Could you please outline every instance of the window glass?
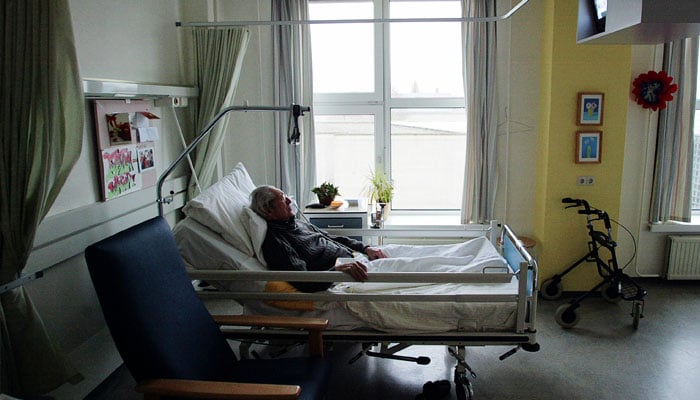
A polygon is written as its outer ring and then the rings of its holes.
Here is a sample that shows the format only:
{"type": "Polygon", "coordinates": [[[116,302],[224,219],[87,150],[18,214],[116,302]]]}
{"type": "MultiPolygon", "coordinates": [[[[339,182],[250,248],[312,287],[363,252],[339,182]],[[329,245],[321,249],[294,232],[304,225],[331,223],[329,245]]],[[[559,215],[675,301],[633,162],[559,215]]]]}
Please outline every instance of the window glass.
{"type": "MultiPolygon", "coordinates": [[[[453,21],[440,22],[423,22],[311,24],[312,66],[314,81],[314,113],[316,132],[317,182],[329,181],[338,186],[344,197],[365,197],[370,171],[379,170],[395,182],[395,195],[391,207],[395,210],[456,210],[460,209],[466,142],[466,121],[462,75],[461,24],[453,21]]],[[[461,16],[461,0],[359,0],[309,0],[311,20],[392,19],[417,18],[457,18],[461,16]]]]}
{"type": "Polygon", "coordinates": [[[315,115],[314,121],[315,125],[317,176],[317,183],[328,181],[339,187],[340,194],[344,197],[365,197],[368,176],[374,167],[374,149],[375,121],[373,115],[315,115]]]}
{"type": "MultiPolygon", "coordinates": [[[[462,67],[461,24],[452,22],[420,23],[409,22],[391,23],[391,97],[463,97],[462,67]]],[[[460,2],[450,1],[392,1],[390,11],[391,19],[406,18],[457,18],[461,16],[460,2]]]]}
{"type": "MultiPolygon", "coordinates": [[[[700,110],[698,110],[698,103],[700,103],[700,98],[696,102],[696,106],[694,126],[693,162],[693,168],[692,172],[693,176],[693,181],[691,189],[691,207],[694,213],[700,213],[700,110]]],[[[698,85],[700,85],[700,77],[698,80],[698,85]]]]}
{"type": "MultiPolygon", "coordinates": [[[[338,23],[340,24],[312,24],[310,28],[312,39],[313,84],[315,93],[343,93],[374,92],[374,31],[373,24],[366,23],[360,24],[338,23]]],[[[358,1],[354,2],[310,2],[309,12],[311,20],[366,19],[373,19],[373,5],[371,1],[358,1]]]]}
{"type": "Polygon", "coordinates": [[[401,209],[460,209],[463,184],[466,142],[466,114],[463,108],[451,109],[392,109],[391,120],[392,177],[395,185],[395,196],[391,207],[401,209]]]}
{"type": "Polygon", "coordinates": [[[693,156],[693,162],[691,194],[690,204],[694,214],[700,214],[700,68],[698,68],[696,80],[696,109],[694,119],[694,133],[693,156]]]}

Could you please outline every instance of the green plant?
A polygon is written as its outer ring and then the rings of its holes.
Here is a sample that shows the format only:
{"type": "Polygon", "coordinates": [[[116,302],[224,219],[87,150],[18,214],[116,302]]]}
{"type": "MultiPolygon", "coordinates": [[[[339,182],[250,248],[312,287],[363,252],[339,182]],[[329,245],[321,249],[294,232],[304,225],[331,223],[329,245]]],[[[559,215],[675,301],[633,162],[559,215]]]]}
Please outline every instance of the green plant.
{"type": "Polygon", "coordinates": [[[340,195],[338,187],[328,182],[323,182],[322,184],[312,189],[312,192],[317,195],[320,203],[327,206],[331,204],[336,195],[340,195]]]}
{"type": "Polygon", "coordinates": [[[384,203],[388,203],[393,199],[394,185],[382,171],[370,171],[368,192],[370,198],[370,202],[384,203]]]}

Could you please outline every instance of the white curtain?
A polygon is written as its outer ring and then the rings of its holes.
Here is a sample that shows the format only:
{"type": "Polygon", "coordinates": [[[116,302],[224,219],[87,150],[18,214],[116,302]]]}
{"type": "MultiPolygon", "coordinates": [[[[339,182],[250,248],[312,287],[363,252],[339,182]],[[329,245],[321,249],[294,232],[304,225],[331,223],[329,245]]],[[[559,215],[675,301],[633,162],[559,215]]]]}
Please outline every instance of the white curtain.
{"type": "MultiPolygon", "coordinates": [[[[85,109],[68,1],[64,0],[9,0],[0,5],[0,40],[0,119],[2,126],[0,137],[0,284],[6,284],[20,277],[32,248],[37,227],[50,209],[81,151],[85,109]]],[[[19,286],[0,295],[0,392],[23,398],[41,395],[67,382],[82,379],[52,342],[26,291],[19,286]]]]}
{"type": "Polygon", "coordinates": [[[664,51],[664,69],[678,85],[678,90],[674,95],[674,100],[668,103],[667,107],[659,112],[659,119],[655,167],[650,212],[651,223],[660,223],[671,220],[687,222],[691,221],[691,204],[692,172],[694,144],[693,139],[698,61],[698,36],[692,38],[666,43],[664,51]]]}
{"type": "MultiPolygon", "coordinates": [[[[496,22],[468,22],[463,24],[464,74],[465,98],[467,117],[467,138],[465,172],[461,218],[461,223],[482,223],[493,219],[497,181],[497,134],[498,128],[497,111],[498,99],[496,68],[496,22]]],[[[463,17],[484,17],[496,15],[496,0],[463,0],[463,17]]]]}
{"type": "MultiPolygon", "coordinates": [[[[246,28],[232,27],[226,28],[194,28],[193,32],[195,59],[196,80],[199,91],[195,124],[198,133],[207,125],[222,108],[232,105],[243,61],[250,38],[250,33],[246,28]]],[[[216,166],[220,158],[221,147],[227,131],[229,113],[215,126],[207,137],[200,142],[195,153],[195,171],[202,190],[218,180],[216,166]]],[[[189,191],[190,199],[198,194],[197,188],[192,186],[195,182],[191,182],[189,191]]]]}
{"type": "MultiPolygon", "coordinates": [[[[295,104],[310,106],[313,100],[310,39],[309,25],[305,24],[273,26],[274,88],[275,106],[288,106],[295,104]]],[[[316,171],[313,114],[308,112],[304,118],[299,118],[301,137],[297,144],[289,143],[288,136],[290,129],[288,115],[284,113],[276,113],[275,120],[276,155],[276,185],[282,190],[296,198],[298,204],[303,205],[315,197],[310,190],[315,186],[316,171]]],[[[306,0],[272,0],[272,21],[299,21],[308,20],[308,4],[306,0]]]]}

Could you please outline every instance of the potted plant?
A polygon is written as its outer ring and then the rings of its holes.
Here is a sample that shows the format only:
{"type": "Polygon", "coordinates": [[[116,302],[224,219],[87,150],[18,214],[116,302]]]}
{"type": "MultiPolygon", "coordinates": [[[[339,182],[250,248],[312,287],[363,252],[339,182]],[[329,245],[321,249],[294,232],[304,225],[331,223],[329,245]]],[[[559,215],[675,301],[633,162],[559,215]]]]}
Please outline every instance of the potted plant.
{"type": "Polygon", "coordinates": [[[328,207],[334,199],[336,195],[339,195],[338,187],[328,182],[323,182],[321,185],[313,188],[312,192],[317,195],[319,202],[320,203],[328,207]]]}
{"type": "Polygon", "coordinates": [[[368,190],[371,203],[382,204],[387,204],[393,199],[394,186],[393,182],[383,173],[380,171],[371,171],[370,173],[368,190]]]}

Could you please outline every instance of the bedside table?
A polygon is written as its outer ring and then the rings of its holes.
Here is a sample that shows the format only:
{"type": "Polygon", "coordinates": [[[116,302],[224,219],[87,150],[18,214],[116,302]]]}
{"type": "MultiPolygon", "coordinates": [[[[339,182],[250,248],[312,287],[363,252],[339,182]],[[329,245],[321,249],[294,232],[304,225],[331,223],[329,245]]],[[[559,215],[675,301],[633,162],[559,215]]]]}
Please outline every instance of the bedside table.
{"type": "MultiPolygon", "coordinates": [[[[360,206],[342,206],[336,209],[329,207],[320,209],[306,208],[303,211],[304,216],[308,219],[310,223],[322,229],[368,229],[368,217],[366,204],[360,206]]],[[[356,236],[350,236],[354,239],[362,241],[362,237],[356,236]]]]}

